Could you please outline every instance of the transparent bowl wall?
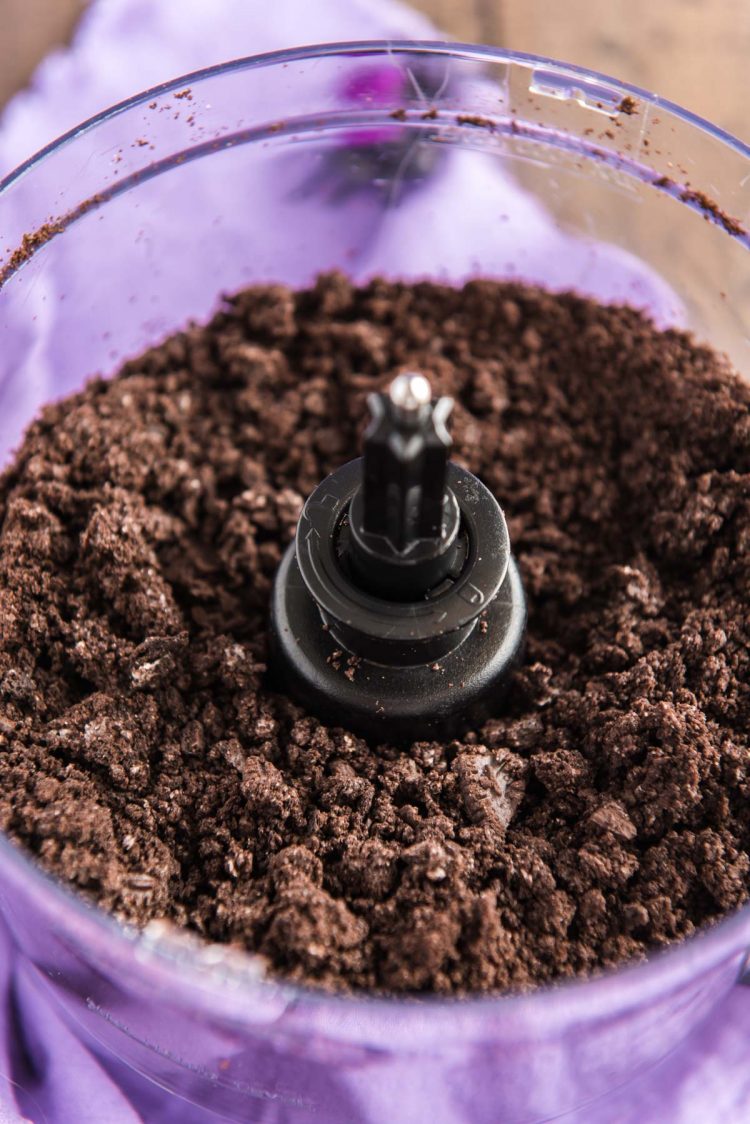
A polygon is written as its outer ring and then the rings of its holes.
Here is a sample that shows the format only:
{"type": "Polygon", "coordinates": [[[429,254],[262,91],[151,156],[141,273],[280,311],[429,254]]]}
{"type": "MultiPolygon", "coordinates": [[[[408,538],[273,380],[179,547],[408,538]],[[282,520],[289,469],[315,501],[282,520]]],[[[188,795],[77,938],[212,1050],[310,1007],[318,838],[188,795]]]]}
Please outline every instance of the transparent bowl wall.
{"type": "MultiPolygon", "coordinates": [[[[646,306],[661,324],[682,324],[729,353],[739,371],[750,372],[750,271],[743,222],[750,214],[750,161],[747,148],[681,110],[599,76],[544,60],[455,45],[390,43],[334,46],[231,63],[138,96],[63,138],[0,185],[0,454],[5,460],[41,403],[75,390],[94,372],[112,373],[122,360],[215,307],[220,294],[259,280],[305,285],[321,270],[337,267],[361,281],[374,273],[461,281],[475,275],[520,278],[646,306]]],[[[597,1102],[672,1051],[736,984],[750,936],[747,911],[641,966],[525,996],[452,1002],[329,997],[262,979],[253,959],[158,932],[129,933],[49,880],[7,841],[0,841],[0,908],[17,946],[16,967],[130,1093],[158,1088],[184,1097],[184,1120],[327,1121],[532,1122],[597,1102]]]]}

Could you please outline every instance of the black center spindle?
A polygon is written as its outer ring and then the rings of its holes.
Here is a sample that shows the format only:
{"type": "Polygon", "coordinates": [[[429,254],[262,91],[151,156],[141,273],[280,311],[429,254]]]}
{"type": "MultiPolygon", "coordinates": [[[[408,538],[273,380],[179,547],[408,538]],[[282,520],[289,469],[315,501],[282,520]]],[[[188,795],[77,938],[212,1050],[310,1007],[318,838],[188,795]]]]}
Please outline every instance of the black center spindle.
{"type": "Polygon", "coordinates": [[[526,617],[525,600],[518,570],[511,554],[506,523],[496,499],[473,474],[448,460],[451,443],[446,426],[454,403],[447,396],[433,400],[430,384],[422,374],[406,372],[395,377],[387,392],[370,396],[371,423],[365,437],[363,458],[344,464],[318,485],[306,502],[295,537],[278,570],[274,586],[271,617],[272,671],[277,688],[291,695],[330,724],[351,728],[375,739],[448,738],[498,705],[522,649],[526,617]]]}
{"type": "Polygon", "coordinates": [[[459,547],[460,514],[457,502],[447,488],[447,468],[451,440],[446,427],[454,402],[447,396],[433,401],[429,381],[419,373],[403,373],[392,382],[387,393],[371,395],[368,402],[372,419],[365,438],[361,489],[353,501],[350,516],[352,538],[351,565],[365,588],[395,600],[406,600],[425,594],[445,580],[456,564],[459,547]]]}

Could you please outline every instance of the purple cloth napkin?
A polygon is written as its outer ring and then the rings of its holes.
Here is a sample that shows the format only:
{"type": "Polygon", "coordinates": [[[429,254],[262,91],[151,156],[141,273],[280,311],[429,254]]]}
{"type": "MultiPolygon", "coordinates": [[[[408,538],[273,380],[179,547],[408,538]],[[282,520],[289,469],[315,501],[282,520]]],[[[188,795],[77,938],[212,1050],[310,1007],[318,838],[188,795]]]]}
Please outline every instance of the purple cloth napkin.
{"type": "MultiPolygon", "coordinates": [[[[101,0],[89,10],[70,49],[53,54],[39,67],[33,87],[11,102],[0,124],[0,176],[54,137],[104,107],[159,81],[235,56],[336,39],[435,37],[429,22],[390,0],[279,0],[268,6],[241,0],[222,0],[220,11],[203,0],[101,0]]],[[[474,231],[509,215],[508,229],[527,232],[511,249],[524,278],[555,285],[571,278],[571,259],[577,263],[578,288],[606,299],[626,299],[648,306],[664,320],[680,319],[671,292],[627,253],[614,247],[597,247],[560,232],[538,204],[501,171],[491,157],[482,165],[472,161],[472,199],[485,198],[486,206],[457,211],[451,202],[460,197],[467,170],[459,158],[449,160],[419,198],[406,195],[402,206],[392,208],[364,256],[351,267],[358,279],[382,269],[416,277],[437,274],[458,282],[474,272],[469,248],[478,242],[474,231]],[[421,226],[432,213],[435,227],[417,245],[405,235],[414,225],[414,208],[419,208],[421,226]],[[447,207],[453,216],[450,225],[439,220],[447,207]]],[[[125,1073],[94,1057],[52,1008],[41,985],[0,919],[0,1114],[0,1124],[24,1119],[57,1124],[133,1124],[138,1120],[191,1123],[206,1119],[155,1087],[147,1094],[125,1073]]],[[[714,1124],[737,1124],[750,1119],[750,1077],[746,1076],[745,1053],[750,1037],[750,994],[738,988],[719,1012],[655,1070],[596,1105],[564,1118],[570,1124],[714,1124]]],[[[503,274],[509,249],[506,242],[495,266],[503,274]]],[[[390,1090],[383,1090],[382,1120],[387,1120],[390,1090]]]]}
{"type": "Polygon", "coordinates": [[[151,86],[228,59],[323,42],[392,38],[437,39],[433,25],[423,16],[392,0],[280,0],[268,4],[253,0],[220,0],[219,5],[199,0],[97,0],[85,12],[70,48],[54,51],[39,65],[30,88],[13,98],[0,118],[0,177],[67,130],[101,110],[151,86]]]}

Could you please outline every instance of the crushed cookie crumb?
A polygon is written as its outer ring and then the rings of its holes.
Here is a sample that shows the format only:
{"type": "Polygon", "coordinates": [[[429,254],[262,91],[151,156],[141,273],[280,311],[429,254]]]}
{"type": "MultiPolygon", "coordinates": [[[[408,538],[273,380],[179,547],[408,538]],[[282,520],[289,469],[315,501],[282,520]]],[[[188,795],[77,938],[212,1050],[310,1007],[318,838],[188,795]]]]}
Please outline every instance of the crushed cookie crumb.
{"type": "Polygon", "coordinates": [[[456,123],[463,125],[468,125],[489,130],[490,131],[495,131],[497,123],[490,118],[478,115],[460,114],[456,116],[456,123]]]}
{"type": "Polygon", "coordinates": [[[632,115],[636,113],[638,109],[638,103],[635,98],[630,95],[625,95],[617,105],[616,110],[618,113],[622,113],[626,115],[632,115]]]}

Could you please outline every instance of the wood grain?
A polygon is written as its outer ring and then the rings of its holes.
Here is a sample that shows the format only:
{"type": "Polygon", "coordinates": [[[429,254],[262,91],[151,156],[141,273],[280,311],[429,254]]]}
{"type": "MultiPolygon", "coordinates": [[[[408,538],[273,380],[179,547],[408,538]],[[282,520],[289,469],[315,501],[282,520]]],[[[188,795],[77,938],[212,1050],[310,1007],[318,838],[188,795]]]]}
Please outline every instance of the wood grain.
{"type": "Polygon", "coordinates": [[[412,6],[426,13],[442,31],[455,39],[470,42],[479,42],[497,45],[503,42],[502,29],[502,16],[506,5],[496,0],[412,0],[412,6]]]}
{"type": "Polygon", "coordinates": [[[649,89],[705,117],[743,139],[750,140],[750,117],[745,106],[750,94],[750,2],[742,0],[580,0],[419,0],[414,3],[454,36],[503,46],[516,50],[545,55],[593,69],[649,89]]]}
{"type": "Polygon", "coordinates": [[[19,89],[27,83],[34,69],[49,50],[68,41],[70,35],[81,12],[85,6],[85,0],[0,0],[0,108],[19,89]]]}
{"type": "MultiPolygon", "coordinates": [[[[413,5],[428,14],[447,36],[551,56],[600,71],[651,89],[704,116],[746,140],[750,138],[750,118],[745,107],[750,91],[750,0],[614,0],[469,0],[413,0],[413,5]]],[[[67,41],[86,0],[0,0],[0,106],[29,80],[35,66],[51,48],[67,41]]]]}

